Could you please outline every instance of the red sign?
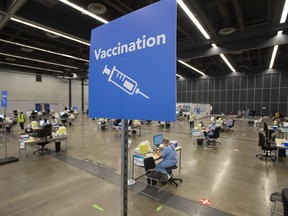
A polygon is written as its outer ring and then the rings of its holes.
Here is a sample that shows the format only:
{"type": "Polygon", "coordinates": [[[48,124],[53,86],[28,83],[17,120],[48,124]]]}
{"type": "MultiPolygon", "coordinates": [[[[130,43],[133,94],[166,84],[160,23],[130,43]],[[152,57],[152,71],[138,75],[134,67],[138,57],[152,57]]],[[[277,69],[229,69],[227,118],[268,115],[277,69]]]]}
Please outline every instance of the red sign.
{"type": "Polygon", "coordinates": [[[211,201],[205,198],[201,198],[200,200],[200,204],[201,203],[205,205],[209,205],[208,206],[212,204],[211,201]]]}

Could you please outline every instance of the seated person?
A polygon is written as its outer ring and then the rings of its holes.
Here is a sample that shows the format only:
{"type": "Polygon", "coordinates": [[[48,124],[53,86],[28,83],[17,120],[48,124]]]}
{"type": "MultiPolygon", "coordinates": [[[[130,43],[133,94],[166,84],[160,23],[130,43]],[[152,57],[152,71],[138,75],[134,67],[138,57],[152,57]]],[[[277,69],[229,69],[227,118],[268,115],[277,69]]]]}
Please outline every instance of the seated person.
{"type": "Polygon", "coordinates": [[[204,131],[204,135],[206,138],[207,139],[212,138],[210,137],[214,136],[216,128],[215,123],[213,123],[209,126],[209,130],[204,131]]]}
{"type": "Polygon", "coordinates": [[[45,128],[45,125],[50,125],[50,123],[48,123],[48,121],[45,117],[44,122],[41,126],[41,128],[45,128]]]}
{"type": "Polygon", "coordinates": [[[227,120],[224,124],[223,122],[225,128],[225,132],[226,132],[233,126],[233,122],[234,120],[230,117],[229,116],[227,120]]]}
{"type": "Polygon", "coordinates": [[[121,125],[121,119],[116,119],[113,123],[113,128],[119,126],[120,123],[121,125]]]}
{"type": "Polygon", "coordinates": [[[163,149],[164,150],[159,150],[155,153],[157,154],[163,158],[163,160],[159,163],[156,166],[156,171],[167,175],[169,180],[170,177],[165,168],[168,168],[176,165],[178,160],[177,158],[177,154],[175,149],[170,143],[168,139],[164,138],[162,142],[165,146],[163,149]]]}

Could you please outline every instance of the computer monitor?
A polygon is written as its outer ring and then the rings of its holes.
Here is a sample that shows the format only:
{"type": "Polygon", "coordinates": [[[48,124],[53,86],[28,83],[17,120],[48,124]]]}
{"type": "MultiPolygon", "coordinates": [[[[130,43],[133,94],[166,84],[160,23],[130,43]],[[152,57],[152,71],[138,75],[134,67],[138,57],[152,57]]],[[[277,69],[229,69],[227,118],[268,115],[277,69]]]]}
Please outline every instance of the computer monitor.
{"type": "MultiPolygon", "coordinates": [[[[45,120],[40,120],[39,124],[41,128],[42,124],[43,126],[44,121],[45,120]]],[[[47,123],[50,124],[49,120],[47,120],[47,123]]]]}
{"type": "Polygon", "coordinates": [[[288,127],[288,122],[283,122],[283,127],[288,127]]]}
{"type": "Polygon", "coordinates": [[[157,134],[159,135],[154,135],[153,138],[153,144],[158,147],[160,146],[161,143],[162,145],[163,138],[163,134],[157,134]]]}

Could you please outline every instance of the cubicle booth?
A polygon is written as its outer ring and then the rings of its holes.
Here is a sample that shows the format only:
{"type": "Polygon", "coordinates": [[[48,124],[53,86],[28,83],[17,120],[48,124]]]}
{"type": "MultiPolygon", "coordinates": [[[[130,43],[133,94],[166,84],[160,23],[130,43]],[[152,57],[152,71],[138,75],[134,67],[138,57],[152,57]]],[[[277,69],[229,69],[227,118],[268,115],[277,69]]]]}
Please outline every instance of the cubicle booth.
{"type": "Polygon", "coordinates": [[[187,117],[193,109],[194,113],[194,115],[195,119],[199,119],[204,118],[210,115],[210,109],[211,105],[209,104],[203,104],[185,103],[177,103],[176,106],[177,114],[182,109],[184,117],[187,117]]]}

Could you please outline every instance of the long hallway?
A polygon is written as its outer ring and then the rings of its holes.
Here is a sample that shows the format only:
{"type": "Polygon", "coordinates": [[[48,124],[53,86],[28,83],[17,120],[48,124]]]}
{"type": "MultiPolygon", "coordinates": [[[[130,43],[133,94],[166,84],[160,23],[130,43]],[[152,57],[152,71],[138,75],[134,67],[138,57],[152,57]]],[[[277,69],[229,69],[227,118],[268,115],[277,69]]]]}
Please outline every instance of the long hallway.
{"type": "MultiPolygon", "coordinates": [[[[172,123],[170,128],[164,131],[154,121],[152,125],[142,125],[142,136],[131,135],[132,144],[131,149],[135,148],[141,141],[148,140],[152,144],[153,135],[162,133],[171,140],[177,140],[182,147],[182,157],[181,176],[184,182],[177,187],[170,185],[160,194],[160,200],[151,199],[140,192],[146,188],[146,181],[144,177],[137,180],[137,184],[129,188],[128,216],[165,215],[232,215],[263,216],[270,215],[270,194],[275,191],[280,191],[287,186],[288,172],[288,163],[286,158],[281,158],[277,169],[273,162],[258,159],[254,156],[262,151],[258,148],[258,128],[248,126],[248,119],[240,119],[235,122],[234,132],[222,133],[219,139],[221,145],[215,146],[215,152],[192,143],[192,135],[187,121],[172,123]],[[212,204],[208,206],[200,203],[200,199],[208,200],[212,204]]],[[[86,215],[103,215],[112,216],[120,215],[120,149],[121,137],[110,129],[103,131],[98,129],[96,122],[84,115],[80,115],[67,129],[69,134],[68,141],[68,152],[54,153],[54,145],[47,145],[53,152],[49,155],[33,155],[34,146],[27,147],[28,157],[22,150],[20,161],[0,166],[1,195],[0,200],[0,215],[6,216],[19,215],[23,216],[54,215],[69,216],[86,215]]],[[[20,131],[19,126],[15,125],[13,129],[7,136],[8,156],[19,156],[18,143],[20,131]]],[[[1,132],[0,156],[4,157],[4,136],[1,132]]],[[[139,175],[144,172],[142,168],[136,167],[135,174],[139,175]]],[[[210,118],[200,120],[209,125],[210,118]]],[[[281,205],[278,210],[282,210],[281,205]]]]}

